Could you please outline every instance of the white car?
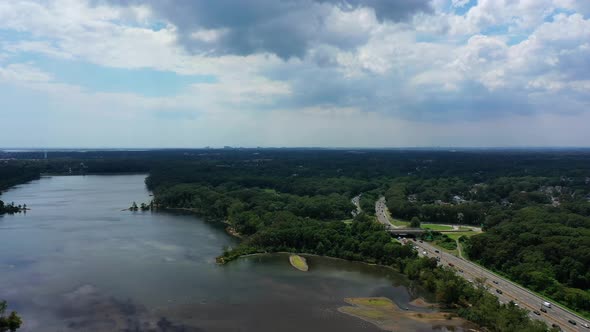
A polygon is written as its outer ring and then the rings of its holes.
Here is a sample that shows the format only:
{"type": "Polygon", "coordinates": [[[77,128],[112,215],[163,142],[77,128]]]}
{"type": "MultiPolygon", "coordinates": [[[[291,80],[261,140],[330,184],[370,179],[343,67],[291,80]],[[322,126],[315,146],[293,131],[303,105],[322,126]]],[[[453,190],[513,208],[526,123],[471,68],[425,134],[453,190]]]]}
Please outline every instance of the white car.
{"type": "Polygon", "coordinates": [[[590,325],[587,323],[582,323],[581,325],[586,328],[590,328],[590,325]]]}

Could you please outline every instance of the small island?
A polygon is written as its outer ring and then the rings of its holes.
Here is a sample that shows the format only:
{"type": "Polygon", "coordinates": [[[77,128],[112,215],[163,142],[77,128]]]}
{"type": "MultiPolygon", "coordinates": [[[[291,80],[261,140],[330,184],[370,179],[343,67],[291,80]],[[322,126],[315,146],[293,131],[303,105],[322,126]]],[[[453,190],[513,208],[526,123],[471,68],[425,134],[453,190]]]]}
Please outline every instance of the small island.
{"type": "Polygon", "coordinates": [[[289,255],[289,260],[292,266],[301,271],[306,272],[310,269],[309,268],[305,258],[301,256],[297,255],[289,255]]]}
{"type": "Polygon", "coordinates": [[[141,203],[141,205],[139,207],[135,201],[132,204],[127,210],[132,211],[140,211],[138,210],[145,211],[152,211],[156,209],[156,207],[153,201],[153,200],[148,203],[141,203]]]}
{"type": "Polygon", "coordinates": [[[5,204],[1,199],[0,201],[0,215],[5,214],[13,214],[18,213],[25,212],[30,209],[28,209],[26,204],[21,205],[17,205],[16,206],[14,202],[7,204],[5,204]]]}

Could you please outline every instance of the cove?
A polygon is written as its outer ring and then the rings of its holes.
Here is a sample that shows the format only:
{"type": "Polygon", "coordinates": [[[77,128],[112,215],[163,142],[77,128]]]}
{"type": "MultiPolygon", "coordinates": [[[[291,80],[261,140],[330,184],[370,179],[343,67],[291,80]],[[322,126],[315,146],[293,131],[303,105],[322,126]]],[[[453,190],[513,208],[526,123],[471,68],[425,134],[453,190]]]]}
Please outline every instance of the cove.
{"type": "MultiPolygon", "coordinates": [[[[291,267],[287,255],[280,254],[246,257],[222,266],[215,264],[215,257],[221,253],[224,247],[237,245],[237,240],[226,234],[222,225],[201,220],[193,215],[174,212],[139,212],[123,211],[133,202],[148,202],[150,197],[144,183],[145,175],[51,176],[12,188],[0,196],[6,202],[26,203],[30,210],[25,214],[0,216],[0,298],[6,299],[25,321],[22,331],[320,331],[380,331],[376,326],[338,311],[349,297],[387,297],[400,306],[415,309],[409,302],[422,294],[403,276],[387,268],[321,257],[307,257],[310,271],[303,273],[291,267]]],[[[430,331],[441,328],[416,321],[414,331],[430,331]]]]}

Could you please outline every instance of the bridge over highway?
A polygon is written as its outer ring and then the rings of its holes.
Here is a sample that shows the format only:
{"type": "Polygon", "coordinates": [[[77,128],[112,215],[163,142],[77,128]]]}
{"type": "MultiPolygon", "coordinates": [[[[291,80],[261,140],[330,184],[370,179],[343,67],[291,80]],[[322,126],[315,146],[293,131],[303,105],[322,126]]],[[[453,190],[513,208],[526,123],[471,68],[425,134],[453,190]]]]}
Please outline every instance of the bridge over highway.
{"type": "MultiPolygon", "coordinates": [[[[388,232],[394,235],[419,235],[429,231],[428,229],[416,228],[397,228],[390,226],[385,225],[388,232]]],[[[466,231],[464,230],[438,230],[435,232],[446,233],[461,233],[466,231]]]]}
{"type": "Polygon", "coordinates": [[[393,235],[412,235],[416,236],[422,234],[426,232],[426,230],[418,228],[398,228],[388,227],[386,226],[388,232],[393,235]]]}

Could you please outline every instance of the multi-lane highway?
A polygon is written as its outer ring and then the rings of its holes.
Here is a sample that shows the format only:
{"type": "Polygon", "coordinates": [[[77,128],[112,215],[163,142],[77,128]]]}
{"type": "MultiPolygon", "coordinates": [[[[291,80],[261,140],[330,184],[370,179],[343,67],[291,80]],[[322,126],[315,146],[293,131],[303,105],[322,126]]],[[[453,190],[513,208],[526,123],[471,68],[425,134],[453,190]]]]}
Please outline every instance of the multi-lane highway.
{"type": "Polygon", "coordinates": [[[473,281],[477,278],[484,279],[488,290],[499,298],[501,302],[505,302],[513,301],[521,307],[530,311],[531,318],[540,319],[544,321],[550,326],[554,324],[558,325],[562,330],[569,331],[588,331],[584,324],[590,325],[589,321],[553,303],[550,309],[543,305],[544,299],[522,287],[504,278],[498,276],[474,263],[447,253],[425,242],[416,241],[414,244],[422,255],[426,251],[426,256],[433,257],[440,257],[440,265],[451,266],[468,280],[473,281]],[[540,315],[533,314],[533,311],[538,311],[540,315]],[[569,320],[575,321],[576,325],[571,324],[569,320]],[[541,312],[540,308],[544,308],[547,312],[541,312]],[[502,291],[501,295],[497,290],[502,291]]]}
{"type": "MultiPolygon", "coordinates": [[[[501,302],[505,303],[512,301],[522,308],[528,310],[531,318],[538,319],[546,322],[549,327],[556,325],[564,331],[590,331],[590,321],[581,317],[558,305],[551,303],[551,308],[543,306],[544,299],[524,288],[510,281],[491,272],[472,262],[445,252],[428,243],[417,240],[413,243],[421,255],[440,258],[439,264],[451,267],[468,280],[472,282],[477,278],[484,280],[486,288],[493,294],[497,296],[501,302]],[[535,311],[541,315],[534,314],[535,311]],[[542,307],[546,312],[541,311],[542,307]],[[575,322],[575,325],[570,322],[575,322]]],[[[384,198],[380,198],[375,204],[377,220],[386,225],[387,229],[392,229],[395,227],[390,223],[389,215],[384,198]]]]}
{"type": "Polygon", "coordinates": [[[396,227],[390,222],[390,221],[387,208],[386,206],[386,202],[384,197],[380,197],[377,201],[375,207],[376,216],[378,221],[386,226],[387,229],[396,227]]]}
{"type": "Polygon", "coordinates": [[[362,212],[362,210],[360,204],[360,199],[362,194],[360,194],[352,198],[351,202],[355,205],[356,209],[357,210],[352,211],[351,213],[353,216],[354,217],[362,212]]]}

